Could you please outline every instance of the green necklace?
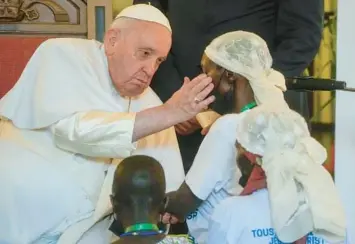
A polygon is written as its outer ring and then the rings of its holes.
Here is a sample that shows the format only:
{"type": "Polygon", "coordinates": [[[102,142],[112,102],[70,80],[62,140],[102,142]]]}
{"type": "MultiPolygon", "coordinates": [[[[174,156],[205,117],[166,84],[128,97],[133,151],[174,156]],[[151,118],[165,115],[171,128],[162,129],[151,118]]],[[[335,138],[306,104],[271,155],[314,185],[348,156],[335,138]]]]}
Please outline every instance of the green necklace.
{"type": "Polygon", "coordinates": [[[159,231],[159,229],[157,225],[156,224],[146,223],[139,223],[141,224],[137,224],[129,226],[125,229],[125,233],[133,232],[146,231],[159,231]]]}
{"type": "Polygon", "coordinates": [[[253,108],[257,106],[256,102],[252,102],[247,104],[241,109],[241,112],[244,112],[253,108]]]}

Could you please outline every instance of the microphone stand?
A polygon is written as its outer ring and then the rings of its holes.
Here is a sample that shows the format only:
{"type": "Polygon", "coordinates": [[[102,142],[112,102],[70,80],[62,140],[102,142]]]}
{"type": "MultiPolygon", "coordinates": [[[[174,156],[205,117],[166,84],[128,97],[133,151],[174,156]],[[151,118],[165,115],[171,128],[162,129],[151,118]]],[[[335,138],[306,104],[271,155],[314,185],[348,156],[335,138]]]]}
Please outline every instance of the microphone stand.
{"type": "MultiPolygon", "coordinates": [[[[339,81],[331,79],[323,79],[311,77],[288,77],[290,78],[285,78],[286,82],[286,86],[288,90],[304,92],[307,91],[307,92],[324,91],[338,91],[355,92],[355,88],[348,88],[346,82],[342,81],[339,81]]],[[[303,109],[306,109],[303,103],[304,103],[305,99],[301,98],[300,100],[302,113],[304,113],[303,109]]],[[[322,107],[318,113],[323,110],[323,108],[331,101],[329,101],[324,105],[322,107]]]]}
{"type": "Polygon", "coordinates": [[[342,91],[355,92],[355,88],[346,88],[341,90],[344,90],[342,91]]]}
{"type": "Polygon", "coordinates": [[[312,92],[317,91],[333,91],[338,90],[342,91],[355,92],[355,88],[348,88],[346,82],[342,81],[339,81],[331,79],[326,79],[310,77],[291,77],[289,78],[285,78],[286,82],[286,86],[288,90],[299,91],[308,91],[312,92]]]}

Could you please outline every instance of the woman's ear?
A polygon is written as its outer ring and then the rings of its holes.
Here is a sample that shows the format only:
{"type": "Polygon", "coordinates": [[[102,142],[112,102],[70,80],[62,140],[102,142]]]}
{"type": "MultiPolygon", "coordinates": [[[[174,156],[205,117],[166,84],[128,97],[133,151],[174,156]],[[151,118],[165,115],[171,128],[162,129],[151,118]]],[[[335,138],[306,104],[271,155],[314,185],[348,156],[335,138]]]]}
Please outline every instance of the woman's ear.
{"type": "Polygon", "coordinates": [[[232,72],[231,72],[227,70],[225,70],[225,75],[228,80],[228,81],[232,82],[237,80],[238,79],[237,75],[232,72]]]}
{"type": "Polygon", "coordinates": [[[225,70],[225,74],[228,80],[232,82],[235,82],[239,80],[245,78],[240,75],[227,70],[225,70]]]}

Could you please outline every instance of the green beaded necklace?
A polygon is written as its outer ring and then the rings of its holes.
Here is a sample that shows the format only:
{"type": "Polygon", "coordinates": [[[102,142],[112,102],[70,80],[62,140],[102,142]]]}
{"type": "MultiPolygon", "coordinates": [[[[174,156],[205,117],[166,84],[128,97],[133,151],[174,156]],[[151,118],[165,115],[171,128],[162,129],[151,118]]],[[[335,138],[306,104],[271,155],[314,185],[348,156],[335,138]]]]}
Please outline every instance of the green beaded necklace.
{"type": "Polygon", "coordinates": [[[256,102],[252,102],[247,104],[241,109],[241,112],[244,112],[253,108],[257,106],[256,102]]]}
{"type": "Polygon", "coordinates": [[[146,223],[139,223],[141,224],[137,224],[129,226],[125,229],[125,233],[129,233],[143,231],[153,231],[158,232],[159,230],[158,226],[156,224],[146,223]]]}

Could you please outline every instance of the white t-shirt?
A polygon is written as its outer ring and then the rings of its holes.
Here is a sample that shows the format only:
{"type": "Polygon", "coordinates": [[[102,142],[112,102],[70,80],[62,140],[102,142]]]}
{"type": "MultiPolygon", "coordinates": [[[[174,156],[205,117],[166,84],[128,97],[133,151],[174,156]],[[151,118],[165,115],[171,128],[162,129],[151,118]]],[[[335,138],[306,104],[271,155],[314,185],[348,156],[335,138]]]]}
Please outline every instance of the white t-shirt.
{"type": "Polygon", "coordinates": [[[239,122],[245,113],[242,114],[230,114],[222,117],[216,121],[203,141],[196,156],[192,166],[187,175],[185,181],[195,195],[204,201],[198,209],[190,214],[187,218],[187,222],[189,229],[191,235],[195,238],[197,243],[201,244],[206,243],[209,219],[213,212],[215,207],[224,199],[231,196],[239,195],[243,188],[238,184],[241,173],[236,163],[237,154],[236,145],[236,129],[239,122]]]}
{"type": "MultiPolygon", "coordinates": [[[[245,196],[235,196],[224,200],[216,207],[210,219],[208,233],[208,244],[214,244],[218,243],[229,244],[284,244],[277,237],[271,224],[270,205],[269,207],[268,191],[264,189],[256,192],[251,195],[245,196]]],[[[307,244],[330,244],[321,238],[311,233],[307,238],[307,244]]],[[[341,244],[350,244],[350,242],[346,241],[341,244]]]]}

